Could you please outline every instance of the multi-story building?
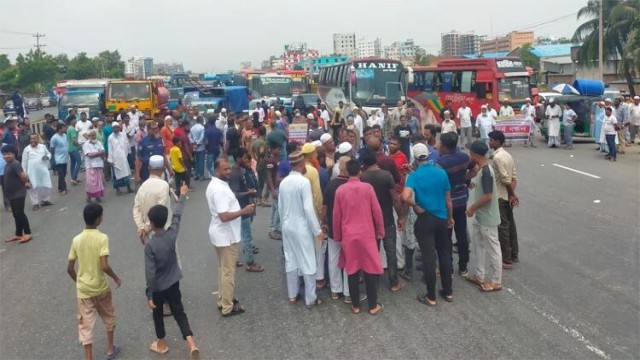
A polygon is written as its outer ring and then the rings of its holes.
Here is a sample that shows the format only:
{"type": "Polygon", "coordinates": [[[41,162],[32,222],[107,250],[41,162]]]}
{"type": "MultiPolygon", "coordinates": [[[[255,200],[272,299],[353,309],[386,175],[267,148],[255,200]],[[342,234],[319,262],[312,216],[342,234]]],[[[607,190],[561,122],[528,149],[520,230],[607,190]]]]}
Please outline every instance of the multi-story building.
{"type": "Polygon", "coordinates": [[[304,60],[298,63],[298,66],[302,67],[305,72],[313,74],[318,74],[320,67],[342,62],[348,61],[348,56],[323,56],[317,58],[304,60]]]}
{"type": "Polygon", "coordinates": [[[413,39],[408,39],[403,42],[397,41],[388,46],[385,46],[385,52],[384,56],[387,58],[398,60],[413,59],[416,54],[416,47],[413,39]]]}
{"type": "Polygon", "coordinates": [[[480,42],[480,52],[485,53],[500,52],[511,51],[525,44],[533,44],[535,40],[534,33],[533,31],[519,32],[517,31],[513,31],[506,35],[485,40],[480,42]]]}
{"type": "Polygon", "coordinates": [[[358,53],[357,54],[356,39],[355,33],[333,33],[333,42],[334,54],[347,56],[351,58],[357,57],[358,53]]]}
{"type": "Polygon", "coordinates": [[[272,57],[272,59],[270,61],[271,66],[271,70],[281,70],[285,69],[285,61],[283,57],[275,58],[277,57],[272,57]]]}
{"type": "Polygon", "coordinates": [[[357,57],[361,58],[376,57],[381,57],[382,53],[381,48],[381,42],[379,38],[372,40],[367,40],[364,38],[359,38],[357,41],[357,57]]]}
{"type": "Polygon", "coordinates": [[[294,69],[294,68],[299,62],[304,60],[318,58],[319,54],[318,50],[311,49],[307,49],[305,45],[305,52],[299,51],[293,51],[287,50],[287,47],[285,47],[285,52],[283,56],[284,62],[284,68],[290,70],[294,69]]]}
{"type": "Polygon", "coordinates": [[[451,57],[476,54],[479,51],[480,37],[472,32],[462,34],[454,30],[441,36],[441,55],[447,57],[451,57]]]}
{"type": "Polygon", "coordinates": [[[163,75],[165,76],[177,73],[184,73],[184,66],[180,63],[153,63],[153,75],[163,75]]]}
{"type": "Polygon", "coordinates": [[[143,79],[149,76],[153,75],[154,68],[153,63],[153,58],[140,56],[136,56],[125,61],[125,76],[129,78],[143,79]]]}

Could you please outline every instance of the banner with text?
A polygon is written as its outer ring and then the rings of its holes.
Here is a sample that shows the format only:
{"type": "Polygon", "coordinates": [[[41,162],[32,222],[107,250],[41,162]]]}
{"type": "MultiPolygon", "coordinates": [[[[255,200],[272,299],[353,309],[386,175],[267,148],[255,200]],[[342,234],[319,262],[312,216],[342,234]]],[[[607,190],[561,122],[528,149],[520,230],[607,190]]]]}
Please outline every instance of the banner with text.
{"type": "Polygon", "coordinates": [[[531,123],[524,119],[511,119],[507,120],[496,120],[495,130],[503,131],[507,142],[524,141],[528,140],[531,129],[531,123]]]}

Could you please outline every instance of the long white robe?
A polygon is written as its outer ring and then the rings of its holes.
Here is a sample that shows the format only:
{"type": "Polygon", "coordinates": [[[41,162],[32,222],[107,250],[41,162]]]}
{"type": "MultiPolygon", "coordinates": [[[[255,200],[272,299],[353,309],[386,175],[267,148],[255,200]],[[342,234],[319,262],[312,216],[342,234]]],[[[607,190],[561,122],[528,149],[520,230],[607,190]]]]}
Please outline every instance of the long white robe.
{"type": "Polygon", "coordinates": [[[48,167],[49,165],[49,160],[43,160],[44,155],[51,159],[51,154],[45,145],[41,144],[37,144],[36,148],[30,145],[24,149],[22,157],[22,166],[30,181],[33,189],[42,188],[52,188],[51,178],[48,167]]]}
{"type": "Polygon", "coordinates": [[[300,172],[292,171],[280,184],[279,189],[278,208],[281,220],[286,273],[297,270],[304,275],[312,275],[316,273],[316,244],[315,237],[320,234],[321,230],[314,208],[310,182],[300,172]]]}
{"type": "Polygon", "coordinates": [[[108,145],[109,151],[107,161],[113,164],[113,168],[116,180],[122,179],[131,175],[131,173],[127,157],[130,151],[128,139],[126,134],[121,131],[119,133],[113,132],[108,139],[108,145]]]}

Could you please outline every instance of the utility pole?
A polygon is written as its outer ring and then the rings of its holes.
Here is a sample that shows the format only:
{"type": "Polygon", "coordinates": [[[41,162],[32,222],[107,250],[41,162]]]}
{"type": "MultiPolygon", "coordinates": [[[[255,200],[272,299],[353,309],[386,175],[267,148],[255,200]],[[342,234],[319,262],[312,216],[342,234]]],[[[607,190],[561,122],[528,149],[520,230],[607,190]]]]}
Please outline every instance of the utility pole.
{"type": "Polygon", "coordinates": [[[44,44],[40,44],[40,38],[46,36],[45,34],[41,34],[37,33],[33,35],[32,36],[36,38],[36,44],[33,46],[37,48],[38,51],[42,50],[41,49],[41,47],[46,47],[46,45],[44,44]]]}
{"type": "Polygon", "coordinates": [[[598,54],[599,72],[600,80],[604,82],[604,76],[603,41],[603,12],[604,0],[599,0],[599,11],[598,40],[599,38],[598,45],[598,54]]]}

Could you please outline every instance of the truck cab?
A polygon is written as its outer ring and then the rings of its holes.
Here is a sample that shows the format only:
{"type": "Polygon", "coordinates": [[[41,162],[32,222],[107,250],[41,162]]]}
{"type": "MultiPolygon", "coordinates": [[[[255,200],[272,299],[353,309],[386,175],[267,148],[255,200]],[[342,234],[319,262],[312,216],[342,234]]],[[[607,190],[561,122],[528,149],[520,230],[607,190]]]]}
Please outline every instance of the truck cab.
{"type": "Polygon", "coordinates": [[[65,92],[60,98],[58,105],[58,118],[64,120],[68,115],[70,109],[75,106],[78,108],[78,119],[81,112],[86,112],[89,118],[100,116],[101,113],[105,108],[104,89],[73,89],[65,92]]]}

